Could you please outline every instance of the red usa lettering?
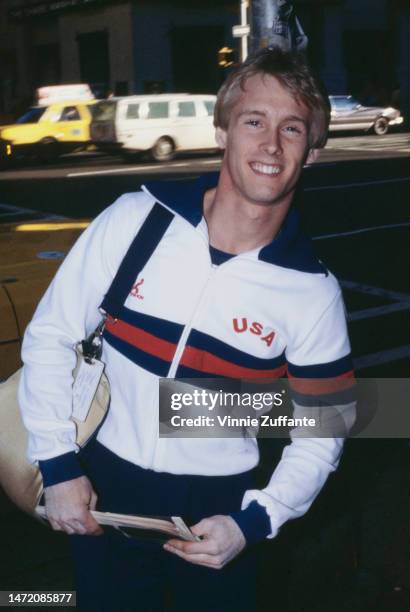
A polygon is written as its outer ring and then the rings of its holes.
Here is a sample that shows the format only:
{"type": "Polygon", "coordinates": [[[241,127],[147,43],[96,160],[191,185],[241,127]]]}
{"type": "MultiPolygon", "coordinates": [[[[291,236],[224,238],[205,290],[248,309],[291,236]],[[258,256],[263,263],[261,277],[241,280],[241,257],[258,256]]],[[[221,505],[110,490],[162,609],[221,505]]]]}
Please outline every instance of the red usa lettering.
{"type": "Polygon", "coordinates": [[[248,331],[254,335],[259,336],[261,341],[265,342],[268,347],[270,347],[272,343],[276,333],[272,331],[266,334],[264,332],[264,325],[256,321],[249,323],[247,318],[243,317],[240,319],[234,318],[232,322],[233,324],[233,328],[236,333],[243,333],[248,331]]]}

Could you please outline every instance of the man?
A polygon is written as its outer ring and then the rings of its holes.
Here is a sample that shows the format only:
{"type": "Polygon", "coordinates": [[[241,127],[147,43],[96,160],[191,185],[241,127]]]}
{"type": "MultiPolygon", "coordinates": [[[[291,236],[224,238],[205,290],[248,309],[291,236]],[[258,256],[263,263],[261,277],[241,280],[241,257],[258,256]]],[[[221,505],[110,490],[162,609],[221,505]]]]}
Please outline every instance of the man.
{"type": "Polygon", "coordinates": [[[230,76],[219,92],[215,112],[216,140],[224,152],[220,175],[184,183],[159,183],[145,186],[142,192],[124,195],[94,221],[69,254],[42,301],[26,334],[23,350],[25,369],[20,392],[23,416],[30,433],[29,456],[39,462],[44,477],[46,510],[53,528],[71,533],[78,572],[79,601],[84,610],[162,610],[165,585],[173,590],[176,611],[224,611],[255,610],[253,542],[276,535],[282,523],[305,513],[340,459],[341,438],[294,438],[286,449],[267,486],[261,491],[254,488],[254,470],[259,458],[255,439],[163,439],[158,437],[158,376],[189,377],[273,378],[289,373],[296,386],[306,378],[343,379],[351,377],[350,351],[340,290],[335,280],[316,259],[307,240],[300,233],[292,206],[303,165],[312,162],[326,141],[329,105],[302,57],[268,49],[257,53],[230,76]],[[128,248],[156,200],[176,215],[158,246],[135,281],[119,315],[106,321],[103,358],[111,387],[111,408],[96,440],[77,456],[71,412],[71,374],[75,361],[73,345],[93,329],[99,321],[99,307],[128,248]],[[88,511],[97,505],[100,509],[119,512],[191,516],[192,531],[203,539],[192,544],[171,540],[161,549],[151,545],[126,541],[111,534],[96,538],[102,531],[88,511]]]}

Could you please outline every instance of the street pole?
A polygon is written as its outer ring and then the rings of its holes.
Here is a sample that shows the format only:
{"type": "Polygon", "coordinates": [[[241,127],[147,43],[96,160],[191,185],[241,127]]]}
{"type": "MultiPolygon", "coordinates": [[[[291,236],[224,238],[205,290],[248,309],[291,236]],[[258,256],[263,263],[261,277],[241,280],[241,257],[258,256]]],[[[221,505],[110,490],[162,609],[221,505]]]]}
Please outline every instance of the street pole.
{"type": "MultiPolygon", "coordinates": [[[[241,26],[246,26],[248,23],[248,16],[249,0],[241,0],[240,6],[241,22],[241,26]]],[[[241,36],[241,54],[240,61],[243,62],[245,61],[248,55],[248,35],[246,34],[241,36]]]]}
{"type": "Polygon", "coordinates": [[[250,39],[251,52],[256,52],[258,49],[270,46],[276,46],[286,51],[293,49],[302,50],[307,47],[308,39],[304,33],[300,23],[295,14],[293,4],[291,0],[251,0],[251,41],[250,39]]]}

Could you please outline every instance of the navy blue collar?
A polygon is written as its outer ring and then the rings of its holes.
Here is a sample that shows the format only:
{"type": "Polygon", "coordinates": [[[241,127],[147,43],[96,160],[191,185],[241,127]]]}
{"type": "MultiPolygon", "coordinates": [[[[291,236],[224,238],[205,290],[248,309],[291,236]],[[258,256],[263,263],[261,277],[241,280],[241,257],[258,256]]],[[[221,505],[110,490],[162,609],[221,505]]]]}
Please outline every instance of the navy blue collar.
{"type": "MultiPolygon", "coordinates": [[[[278,235],[271,243],[261,249],[259,253],[259,260],[283,267],[309,273],[327,273],[326,269],[317,258],[313,250],[311,240],[302,233],[299,226],[299,218],[294,204],[293,204],[278,235]]],[[[148,192],[160,202],[184,218],[196,227],[201,221],[203,214],[203,198],[206,191],[217,186],[220,173],[212,172],[195,179],[147,182],[145,186],[148,192]]],[[[300,198],[299,193],[295,197],[300,198]]]]}

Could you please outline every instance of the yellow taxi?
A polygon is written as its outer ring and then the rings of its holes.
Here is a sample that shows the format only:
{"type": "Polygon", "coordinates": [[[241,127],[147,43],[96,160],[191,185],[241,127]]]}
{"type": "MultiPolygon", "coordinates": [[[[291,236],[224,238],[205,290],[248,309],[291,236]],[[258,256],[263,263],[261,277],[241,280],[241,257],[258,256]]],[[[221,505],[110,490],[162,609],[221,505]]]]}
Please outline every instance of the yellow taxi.
{"type": "Polygon", "coordinates": [[[21,364],[20,359],[21,343],[25,328],[30,320],[39,301],[65,256],[81,233],[89,225],[89,220],[51,219],[41,219],[33,221],[0,224],[0,381],[4,380],[19,368],[21,364]]]}
{"type": "Polygon", "coordinates": [[[59,90],[58,95],[53,94],[39,99],[39,104],[28,109],[14,124],[0,126],[0,160],[5,162],[21,158],[35,158],[44,161],[50,161],[62,154],[86,148],[90,140],[91,106],[97,101],[89,96],[85,99],[66,99],[59,90]]]}

